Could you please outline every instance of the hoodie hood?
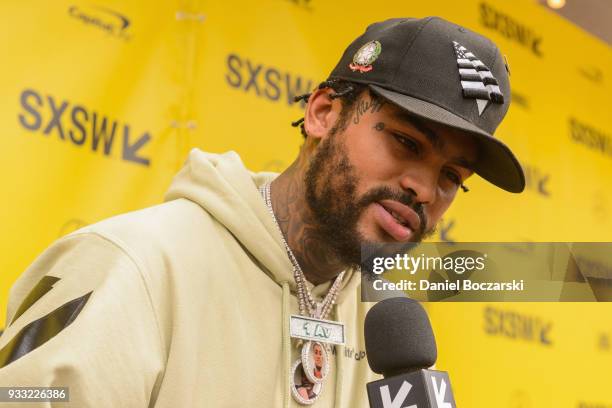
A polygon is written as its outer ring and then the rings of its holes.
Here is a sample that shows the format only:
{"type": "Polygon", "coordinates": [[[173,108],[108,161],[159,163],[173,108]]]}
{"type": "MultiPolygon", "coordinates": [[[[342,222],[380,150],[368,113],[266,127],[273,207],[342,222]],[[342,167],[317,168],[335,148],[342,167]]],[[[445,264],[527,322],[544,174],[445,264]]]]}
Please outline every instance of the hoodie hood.
{"type": "MultiPolygon", "coordinates": [[[[175,177],[165,197],[166,201],[182,198],[195,202],[212,215],[219,223],[223,224],[244,247],[261,265],[266,273],[279,285],[287,283],[292,293],[296,290],[292,266],[283,244],[281,235],[258,190],[259,186],[276,178],[277,173],[267,172],[254,173],[247,170],[236,152],[232,151],[221,154],[207,153],[197,149],[192,149],[184,166],[175,177]]],[[[313,295],[319,297],[327,293],[332,282],[327,282],[314,287],[308,283],[313,295]]],[[[342,289],[357,278],[358,274],[348,269],[342,284],[342,289]]],[[[341,290],[336,302],[340,304],[345,294],[341,290]]],[[[349,286],[354,287],[355,281],[349,286]]]]}

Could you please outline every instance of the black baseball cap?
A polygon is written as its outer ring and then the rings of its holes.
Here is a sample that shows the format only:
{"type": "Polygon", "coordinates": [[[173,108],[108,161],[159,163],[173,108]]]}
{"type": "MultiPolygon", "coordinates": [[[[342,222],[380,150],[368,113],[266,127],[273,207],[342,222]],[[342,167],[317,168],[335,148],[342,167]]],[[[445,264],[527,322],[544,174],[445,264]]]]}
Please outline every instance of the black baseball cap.
{"type": "Polygon", "coordinates": [[[420,18],[395,18],[369,25],[364,34],[351,43],[328,79],[338,79],[367,84],[372,91],[416,116],[472,134],[478,143],[479,152],[474,171],[489,182],[507,191],[516,193],[523,192],[525,185],[525,177],[521,165],[508,147],[493,135],[508,110],[510,99],[509,71],[506,61],[495,44],[484,36],[438,17],[420,18]]]}

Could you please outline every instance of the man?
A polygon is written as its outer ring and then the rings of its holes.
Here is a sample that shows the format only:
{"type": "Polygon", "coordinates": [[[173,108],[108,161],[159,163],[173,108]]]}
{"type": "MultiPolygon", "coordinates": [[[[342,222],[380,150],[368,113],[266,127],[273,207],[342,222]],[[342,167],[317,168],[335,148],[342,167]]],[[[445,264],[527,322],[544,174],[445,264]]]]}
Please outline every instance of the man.
{"type": "Polygon", "coordinates": [[[11,290],[7,328],[0,342],[0,386],[67,386],[73,406],[232,407],[236,406],[285,407],[305,402],[291,394],[308,353],[308,321],[332,320],[344,323],[345,347],[326,342],[330,369],[322,381],[319,394],[307,403],[322,407],[367,407],[365,384],[377,378],[366,365],[362,327],[369,306],[358,300],[360,245],[379,242],[417,242],[430,233],[473,171],[506,191],[521,192],[525,181],[520,165],[509,149],[492,135],[508,109],[510,94],[507,68],[497,47],[483,36],[438,18],[394,19],[372,25],[349,46],[328,79],[308,96],[303,120],[297,121],[306,139],[295,162],[283,174],[249,173],[234,152],[218,155],[194,150],[170,187],[164,204],[105,220],[62,238],[41,255],[20,278],[11,290]]]}

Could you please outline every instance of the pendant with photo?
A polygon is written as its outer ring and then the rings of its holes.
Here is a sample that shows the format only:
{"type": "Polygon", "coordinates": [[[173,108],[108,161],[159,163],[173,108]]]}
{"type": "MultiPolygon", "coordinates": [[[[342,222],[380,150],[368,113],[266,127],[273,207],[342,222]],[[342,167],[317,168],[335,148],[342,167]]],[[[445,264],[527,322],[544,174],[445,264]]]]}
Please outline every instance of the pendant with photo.
{"type": "Polygon", "coordinates": [[[301,358],[302,366],[307,377],[312,383],[319,383],[323,382],[329,372],[330,366],[328,351],[324,344],[314,341],[307,341],[302,348],[301,358]]]}
{"type": "Polygon", "coordinates": [[[321,382],[315,383],[309,380],[304,371],[303,368],[301,359],[297,359],[293,364],[291,372],[291,391],[294,398],[297,402],[303,405],[312,405],[319,397],[323,388],[323,383],[321,382]]]}

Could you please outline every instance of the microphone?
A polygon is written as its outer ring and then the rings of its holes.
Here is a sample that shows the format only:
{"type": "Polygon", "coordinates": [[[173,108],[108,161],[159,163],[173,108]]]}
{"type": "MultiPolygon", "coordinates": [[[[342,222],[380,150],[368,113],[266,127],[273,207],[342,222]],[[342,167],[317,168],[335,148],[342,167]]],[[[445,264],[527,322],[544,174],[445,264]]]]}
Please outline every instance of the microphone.
{"type": "Polygon", "coordinates": [[[437,358],[437,347],[429,319],[423,307],[416,300],[400,297],[383,300],[372,307],[366,316],[364,331],[367,359],[370,367],[375,373],[382,374],[384,379],[366,384],[370,408],[456,408],[449,377],[447,372],[426,369],[433,365],[437,358]]]}

